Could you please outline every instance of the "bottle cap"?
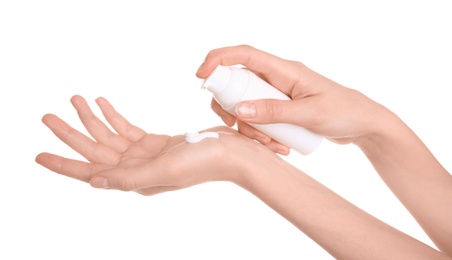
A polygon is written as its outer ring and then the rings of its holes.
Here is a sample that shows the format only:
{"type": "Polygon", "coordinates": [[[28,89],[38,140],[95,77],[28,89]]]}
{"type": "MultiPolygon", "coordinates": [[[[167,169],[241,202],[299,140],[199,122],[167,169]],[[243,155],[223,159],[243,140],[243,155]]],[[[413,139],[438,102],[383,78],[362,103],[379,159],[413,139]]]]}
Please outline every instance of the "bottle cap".
{"type": "Polygon", "coordinates": [[[225,110],[234,115],[235,113],[235,105],[240,102],[244,94],[248,90],[249,77],[250,71],[243,69],[218,65],[216,69],[203,81],[202,89],[206,89],[213,93],[213,95],[216,100],[221,106],[225,110]]]}
{"type": "Polygon", "coordinates": [[[204,80],[202,85],[202,89],[207,89],[213,93],[214,95],[217,94],[221,93],[228,85],[231,78],[232,74],[231,68],[225,66],[219,65],[218,65],[214,71],[204,80]]]}

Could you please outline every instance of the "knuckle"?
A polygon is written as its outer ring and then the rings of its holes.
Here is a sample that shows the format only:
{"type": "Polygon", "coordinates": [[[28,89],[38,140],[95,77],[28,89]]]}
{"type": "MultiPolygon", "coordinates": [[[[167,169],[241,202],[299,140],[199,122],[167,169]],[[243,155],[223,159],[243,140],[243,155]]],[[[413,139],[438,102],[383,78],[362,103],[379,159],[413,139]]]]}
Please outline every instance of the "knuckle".
{"type": "Polygon", "coordinates": [[[126,192],[131,191],[137,190],[136,189],[136,184],[133,179],[125,175],[126,176],[122,177],[118,184],[119,184],[119,190],[126,191],[126,192]]]}
{"type": "Polygon", "coordinates": [[[273,122],[274,121],[278,119],[282,116],[283,109],[280,103],[281,102],[277,102],[274,100],[268,100],[265,104],[265,110],[269,120],[273,122]]]}
{"type": "Polygon", "coordinates": [[[240,44],[235,47],[243,49],[243,51],[250,51],[254,49],[253,47],[247,44],[240,44]]]}
{"type": "Polygon", "coordinates": [[[214,49],[210,50],[206,56],[206,60],[220,60],[221,62],[221,57],[224,50],[223,49],[225,48],[216,48],[218,49],[214,49]]]}
{"type": "Polygon", "coordinates": [[[293,67],[301,70],[306,68],[306,65],[303,63],[299,61],[293,60],[289,61],[291,62],[293,67]]]}

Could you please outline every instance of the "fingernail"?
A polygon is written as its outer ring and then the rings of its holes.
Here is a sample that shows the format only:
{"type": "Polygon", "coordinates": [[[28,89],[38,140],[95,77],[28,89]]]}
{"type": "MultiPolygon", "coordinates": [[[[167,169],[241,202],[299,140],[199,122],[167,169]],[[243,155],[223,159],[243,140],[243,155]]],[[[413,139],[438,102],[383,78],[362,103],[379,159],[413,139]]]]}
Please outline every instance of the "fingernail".
{"type": "Polygon", "coordinates": [[[250,103],[241,103],[243,104],[239,104],[236,108],[236,113],[239,117],[244,118],[251,118],[256,116],[256,108],[254,104],[250,103]]]}
{"type": "Polygon", "coordinates": [[[94,177],[90,182],[91,186],[97,188],[101,188],[108,189],[109,186],[108,179],[107,179],[103,177],[94,177]]]}

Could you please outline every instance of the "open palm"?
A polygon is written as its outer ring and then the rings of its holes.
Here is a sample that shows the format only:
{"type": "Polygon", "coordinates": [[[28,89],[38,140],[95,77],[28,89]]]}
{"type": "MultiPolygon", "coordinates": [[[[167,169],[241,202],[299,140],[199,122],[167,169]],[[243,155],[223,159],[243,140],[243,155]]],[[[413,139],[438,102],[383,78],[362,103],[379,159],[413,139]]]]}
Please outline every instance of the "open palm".
{"type": "MultiPolygon", "coordinates": [[[[76,95],[71,100],[83,124],[93,139],[81,133],[53,114],[46,114],[42,120],[54,133],[61,140],[85,158],[88,162],[66,158],[61,156],[48,153],[41,153],[36,158],[37,162],[50,170],[82,181],[89,182],[93,187],[118,189],[128,191],[135,191],[144,195],[150,195],[161,192],[183,188],[203,182],[223,179],[222,170],[215,170],[215,165],[219,162],[227,163],[217,144],[222,142],[207,140],[195,145],[186,143],[182,135],[174,136],[149,134],[128,122],[123,116],[119,114],[107,100],[99,97],[96,101],[107,121],[115,131],[110,130],[91,110],[84,98],[76,95]],[[220,156],[224,160],[217,160],[220,156]],[[216,159],[214,164],[212,158],[216,159]]],[[[235,131],[225,127],[219,127],[215,129],[228,134],[226,138],[238,135],[235,131]]]]}

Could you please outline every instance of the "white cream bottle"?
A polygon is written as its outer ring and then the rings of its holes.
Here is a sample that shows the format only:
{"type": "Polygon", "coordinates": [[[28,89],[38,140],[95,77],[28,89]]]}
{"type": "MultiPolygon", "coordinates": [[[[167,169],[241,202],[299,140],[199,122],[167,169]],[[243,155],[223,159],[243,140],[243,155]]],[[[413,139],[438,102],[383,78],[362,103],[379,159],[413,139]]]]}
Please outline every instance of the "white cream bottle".
{"type": "MultiPolygon", "coordinates": [[[[235,116],[235,106],[240,102],[249,100],[266,99],[290,100],[290,98],[250,71],[246,69],[219,65],[203,82],[202,88],[212,92],[216,101],[221,105],[224,110],[235,116]]],[[[320,145],[323,137],[299,126],[284,123],[266,124],[250,124],[255,128],[282,144],[295,150],[304,155],[311,153],[320,145]]]]}

